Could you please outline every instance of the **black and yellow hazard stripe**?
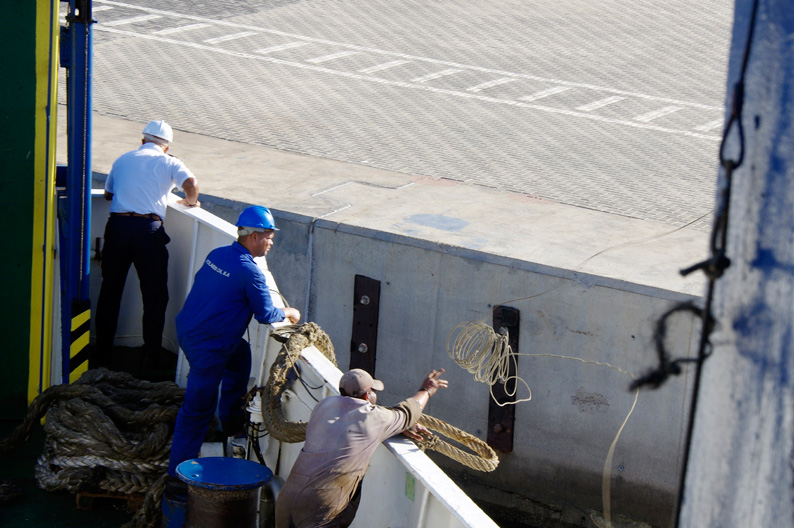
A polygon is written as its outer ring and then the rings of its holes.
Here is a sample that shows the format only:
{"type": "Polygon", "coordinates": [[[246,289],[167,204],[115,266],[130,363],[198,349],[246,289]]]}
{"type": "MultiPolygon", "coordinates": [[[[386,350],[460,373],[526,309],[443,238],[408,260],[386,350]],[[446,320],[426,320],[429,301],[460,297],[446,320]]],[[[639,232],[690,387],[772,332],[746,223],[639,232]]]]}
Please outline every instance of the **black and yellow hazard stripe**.
{"type": "Polygon", "coordinates": [[[88,368],[89,353],[90,321],[90,302],[76,302],[72,304],[72,313],[70,341],[69,382],[72,383],[78,379],[88,368]]]}

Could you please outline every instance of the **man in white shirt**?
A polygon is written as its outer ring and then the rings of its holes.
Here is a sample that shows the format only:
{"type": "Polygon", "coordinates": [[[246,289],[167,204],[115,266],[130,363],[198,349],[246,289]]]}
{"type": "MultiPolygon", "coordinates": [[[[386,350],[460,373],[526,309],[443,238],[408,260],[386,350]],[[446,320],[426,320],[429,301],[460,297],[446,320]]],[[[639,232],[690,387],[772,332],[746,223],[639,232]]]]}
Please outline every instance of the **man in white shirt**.
{"type": "Polygon", "coordinates": [[[142,144],[138,149],[124,154],[115,161],[105,182],[105,199],[111,201],[110,214],[106,226],[102,251],[102,284],[96,308],[96,344],[91,360],[92,368],[108,366],[115,336],[123,291],[130,265],[134,264],[139,278],[144,310],[142,319],[144,344],[148,354],[160,353],[168,295],[167,282],[168,253],[166,245],[170,240],[163,227],[169,194],[173,188],[181,188],[187,197],[177,202],[190,207],[200,207],[197,179],[181,160],[167,154],[173,135],[171,127],[164,121],[150,121],[143,130],[142,144]]]}

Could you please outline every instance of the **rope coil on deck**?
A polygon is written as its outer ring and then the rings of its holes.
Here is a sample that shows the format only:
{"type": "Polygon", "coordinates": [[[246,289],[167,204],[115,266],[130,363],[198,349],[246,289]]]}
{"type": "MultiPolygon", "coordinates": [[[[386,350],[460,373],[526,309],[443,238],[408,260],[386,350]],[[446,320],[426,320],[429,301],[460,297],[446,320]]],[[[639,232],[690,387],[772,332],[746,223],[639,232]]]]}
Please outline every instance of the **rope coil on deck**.
{"type": "Polygon", "coordinates": [[[150,382],[137,379],[126,373],[99,369],[87,371],[72,385],[58,385],[48,388],[33,401],[22,424],[15,429],[11,437],[0,440],[0,451],[5,452],[17,447],[29,439],[32,427],[46,414],[44,428],[46,435],[43,451],[33,471],[39,487],[48,491],[103,491],[123,494],[146,493],[144,503],[127,527],[155,527],[160,519],[160,500],[164,490],[174,422],[184,397],[184,390],[172,382],[150,382]]]}
{"type": "MultiPolygon", "coordinates": [[[[285,342],[271,368],[269,378],[266,384],[267,403],[263,413],[264,421],[270,435],[282,442],[293,443],[305,441],[307,422],[289,422],[284,416],[281,404],[281,396],[286,391],[287,375],[299,357],[302,350],[308,346],[314,346],[319,350],[336,366],[336,360],[332,344],[326,333],[315,322],[279,328],[274,334],[274,338],[285,342]]],[[[434,417],[423,414],[418,423],[451,439],[471,449],[475,454],[468,453],[448,443],[437,436],[432,436],[421,442],[415,442],[422,450],[429,449],[434,450],[473,469],[488,472],[493,471],[498,465],[499,461],[495,452],[483,441],[434,417]]]]}

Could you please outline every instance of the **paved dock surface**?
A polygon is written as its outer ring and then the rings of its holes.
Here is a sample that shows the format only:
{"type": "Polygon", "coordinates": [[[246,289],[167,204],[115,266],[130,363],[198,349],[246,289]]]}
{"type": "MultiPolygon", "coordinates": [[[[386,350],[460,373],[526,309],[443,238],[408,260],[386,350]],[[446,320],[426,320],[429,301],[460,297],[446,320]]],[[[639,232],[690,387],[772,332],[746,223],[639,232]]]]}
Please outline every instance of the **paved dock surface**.
{"type": "Polygon", "coordinates": [[[202,194],[216,199],[265,204],[274,209],[385,231],[528,261],[698,295],[704,287],[701,276],[680,277],[677,270],[705,258],[714,200],[732,11],[718,2],[649,4],[571,2],[561,5],[538,2],[305,2],[199,2],[147,0],[135,3],[95,0],[93,171],[106,174],[114,158],[137,145],[143,125],[150,119],[164,118],[176,129],[172,153],[183,159],[199,178],[202,194]]]}

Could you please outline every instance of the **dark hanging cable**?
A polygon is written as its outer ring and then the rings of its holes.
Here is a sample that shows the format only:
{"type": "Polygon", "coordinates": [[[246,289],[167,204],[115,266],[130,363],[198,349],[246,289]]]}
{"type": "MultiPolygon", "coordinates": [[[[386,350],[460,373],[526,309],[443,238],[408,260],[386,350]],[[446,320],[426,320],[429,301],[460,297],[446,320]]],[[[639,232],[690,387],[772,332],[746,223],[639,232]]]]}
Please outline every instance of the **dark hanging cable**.
{"type": "Polygon", "coordinates": [[[648,385],[658,389],[670,375],[676,375],[681,373],[680,363],[695,362],[699,367],[710,354],[711,346],[709,339],[713,327],[712,306],[715,281],[721,277],[730,264],[730,260],[726,255],[729,210],[733,177],[733,171],[742,164],[745,153],[745,142],[743,125],[741,120],[744,100],[744,83],[754,32],[758,0],[754,0],[739,78],[733,87],[731,101],[731,111],[723,132],[719,153],[720,163],[724,170],[725,177],[723,187],[718,196],[715,218],[710,240],[710,258],[680,271],[683,277],[699,270],[703,271],[708,279],[705,308],[700,310],[690,303],[683,303],[666,312],[657,323],[655,335],[655,344],[659,363],[658,367],[633,382],[630,387],[631,390],[648,385]],[[681,311],[688,311],[701,318],[702,324],[698,355],[696,359],[687,358],[669,359],[664,342],[667,320],[671,315],[681,311]],[[738,145],[738,152],[734,159],[726,156],[726,146],[731,133],[735,128],[738,145]]]}
{"type": "Polygon", "coordinates": [[[742,164],[745,154],[745,142],[742,118],[746,72],[753,39],[759,0],[754,0],[752,7],[740,74],[732,89],[730,115],[724,129],[719,152],[720,164],[724,170],[724,185],[719,193],[710,242],[710,258],[681,271],[684,276],[701,269],[708,278],[705,306],[702,310],[691,303],[683,303],[666,312],[658,321],[654,337],[659,366],[631,384],[631,390],[644,386],[659,387],[672,375],[680,375],[682,363],[694,362],[696,366],[687,430],[683,463],[679,485],[679,493],[676,509],[675,526],[679,526],[691,445],[696,405],[700,388],[702,365],[712,352],[710,337],[714,327],[712,311],[715,281],[721,277],[730,264],[730,260],[726,255],[729,210],[734,170],[742,164]],[[690,312],[701,319],[701,330],[698,352],[696,359],[686,358],[669,359],[665,346],[665,338],[668,318],[673,314],[685,311],[690,312]],[[726,154],[727,141],[735,129],[738,148],[735,158],[729,158],[726,154]]]}

